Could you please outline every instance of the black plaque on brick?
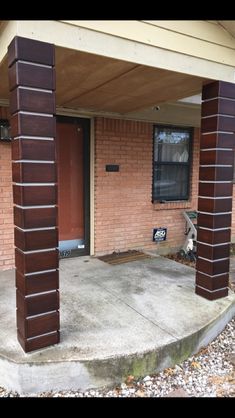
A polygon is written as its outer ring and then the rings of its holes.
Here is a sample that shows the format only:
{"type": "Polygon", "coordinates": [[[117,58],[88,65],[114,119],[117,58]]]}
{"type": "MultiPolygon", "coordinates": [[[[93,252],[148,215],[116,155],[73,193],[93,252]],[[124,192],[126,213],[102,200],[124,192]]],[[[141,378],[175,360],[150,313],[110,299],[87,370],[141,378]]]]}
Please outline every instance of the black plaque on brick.
{"type": "Polygon", "coordinates": [[[119,165],[111,164],[110,165],[106,165],[106,172],[119,172],[119,165]]]}

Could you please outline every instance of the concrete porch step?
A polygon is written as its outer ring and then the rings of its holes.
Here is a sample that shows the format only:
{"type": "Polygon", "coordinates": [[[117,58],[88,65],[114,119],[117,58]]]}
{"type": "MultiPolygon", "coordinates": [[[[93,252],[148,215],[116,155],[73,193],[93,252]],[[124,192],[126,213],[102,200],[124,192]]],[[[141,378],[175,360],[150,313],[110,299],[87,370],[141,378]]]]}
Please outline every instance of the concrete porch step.
{"type": "Polygon", "coordinates": [[[182,361],[206,345],[220,333],[235,313],[235,294],[230,292],[228,297],[211,302],[202,298],[194,293],[194,269],[160,256],[121,265],[109,265],[91,257],[82,257],[60,261],[61,305],[61,341],[59,345],[40,350],[27,354],[23,352],[16,339],[15,320],[15,302],[14,271],[0,272],[1,299],[0,310],[1,319],[0,332],[0,385],[23,394],[32,394],[44,391],[98,388],[123,382],[129,374],[138,377],[156,372],[182,361]]]}

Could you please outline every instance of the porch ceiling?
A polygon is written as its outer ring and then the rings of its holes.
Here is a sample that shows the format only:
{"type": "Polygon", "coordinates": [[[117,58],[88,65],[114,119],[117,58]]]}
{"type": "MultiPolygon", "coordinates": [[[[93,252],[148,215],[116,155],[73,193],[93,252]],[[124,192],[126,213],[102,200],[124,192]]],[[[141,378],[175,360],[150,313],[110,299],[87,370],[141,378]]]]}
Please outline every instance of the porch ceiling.
{"type": "MultiPolygon", "coordinates": [[[[87,53],[56,47],[56,102],[57,106],[73,109],[82,108],[95,111],[117,112],[123,114],[143,109],[160,103],[172,101],[195,94],[201,91],[202,85],[210,80],[184,74],[145,66],[87,53]]],[[[8,99],[9,95],[8,88],[7,65],[7,60],[4,60],[0,68],[0,99],[8,99]]]]}

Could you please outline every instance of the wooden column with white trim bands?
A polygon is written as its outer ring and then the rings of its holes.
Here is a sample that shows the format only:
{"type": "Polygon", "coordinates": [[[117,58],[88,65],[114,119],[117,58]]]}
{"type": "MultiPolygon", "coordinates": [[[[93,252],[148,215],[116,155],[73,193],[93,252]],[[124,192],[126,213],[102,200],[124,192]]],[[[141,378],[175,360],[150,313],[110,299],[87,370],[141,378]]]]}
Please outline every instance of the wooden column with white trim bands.
{"type": "Polygon", "coordinates": [[[55,56],[54,45],[16,36],[8,47],[9,78],[11,123],[13,171],[14,222],[15,226],[15,248],[17,319],[17,331],[18,339],[25,352],[36,350],[59,342],[58,241],[57,214],[57,173],[55,159],[55,134],[56,130],[55,119],[55,56]]]}
{"type": "Polygon", "coordinates": [[[217,81],[204,86],[202,92],[202,110],[200,156],[199,183],[198,212],[197,252],[196,275],[196,293],[210,300],[214,300],[228,295],[229,266],[231,226],[232,209],[233,179],[233,150],[235,142],[235,84],[217,81]]]}

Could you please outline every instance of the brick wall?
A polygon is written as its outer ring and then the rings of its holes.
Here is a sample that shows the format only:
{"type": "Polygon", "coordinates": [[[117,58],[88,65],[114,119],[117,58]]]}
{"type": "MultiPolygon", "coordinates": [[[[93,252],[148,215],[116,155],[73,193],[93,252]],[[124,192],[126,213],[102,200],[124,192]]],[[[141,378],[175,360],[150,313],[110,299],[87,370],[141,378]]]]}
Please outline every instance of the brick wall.
{"type": "MultiPolygon", "coordinates": [[[[12,187],[12,179],[11,156],[11,144],[7,143],[0,143],[0,270],[5,270],[14,267],[14,248],[13,225],[13,210],[12,187]]],[[[9,119],[8,108],[0,108],[0,119],[9,119]]]]}
{"type": "MultiPolygon", "coordinates": [[[[182,216],[182,209],[196,209],[197,205],[199,145],[199,130],[195,128],[193,158],[194,162],[191,177],[192,186],[190,203],[182,204],[183,203],[151,204],[152,164],[152,124],[140,122],[126,121],[111,119],[97,118],[95,129],[96,140],[95,185],[95,250],[97,254],[133,248],[158,248],[163,251],[168,251],[169,247],[174,248],[179,247],[184,241],[184,220],[182,216]],[[168,230],[167,242],[158,244],[152,243],[152,227],[166,226],[168,230]],[[105,172],[105,164],[120,164],[120,172],[116,173],[105,172]]],[[[14,267],[13,218],[11,156],[11,144],[0,143],[0,270],[14,267]]],[[[233,241],[235,243],[235,206],[234,204],[232,229],[233,241]]],[[[7,119],[9,116],[6,108],[0,108],[0,118],[7,119]]],[[[234,186],[234,202],[235,200],[235,184],[234,186]]]]}
{"type": "Polygon", "coordinates": [[[190,202],[185,203],[179,202],[152,205],[151,200],[152,174],[152,150],[153,146],[152,133],[153,125],[148,123],[101,118],[97,118],[95,125],[95,152],[96,156],[95,169],[95,253],[98,254],[111,252],[119,250],[121,251],[133,248],[159,248],[160,252],[166,252],[170,248],[175,249],[183,244],[185,239],[184,231],[185,223],[182,213],[183,209],[197,209],[199,143],[199,129],[195,129],[194,133],[193,166],[191,177],[192,186],[190,202]],[[152,231],[153,227],[168,227],[167,241],[157,244],[152,242],[152,231]],[[105,172],[105,164],[120,164],[120,172],[105,172]]]}

